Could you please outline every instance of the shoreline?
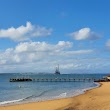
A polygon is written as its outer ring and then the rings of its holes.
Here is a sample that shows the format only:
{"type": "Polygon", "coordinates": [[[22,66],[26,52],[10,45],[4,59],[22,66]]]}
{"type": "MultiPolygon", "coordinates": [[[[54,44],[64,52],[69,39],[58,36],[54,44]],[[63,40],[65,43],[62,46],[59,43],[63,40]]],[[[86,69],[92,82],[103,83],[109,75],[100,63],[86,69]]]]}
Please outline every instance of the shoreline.
{"type": "Polygon", "coordinates": [[[83,94],[69,98],[58,99],[46,101],[38,102],[34,102],[30,103],[22,104],[7,106],[0,106],[0,110],[109,110],[110,108],[110,90],[109,85],[110,87],[110,82],[103,82],[103,83],[101,82],[99,87],[91,89],[92,90],[88,90],[83,94]]]}
{"type": "MultiPolygon", "coordinates": [[[[62,97],[57,96],[56,98],[52,98],[46,99],[42,100],[44,99],[40,100],[38,100],[34,101],[36,100],[32,101],[25,101],[25,97],[24,99],[13,100],[4,102],[0,102],[4,104],[0,104],[0,107],[7,106],[11,106],[25,104],[33,103],[36,102],[34,103],[41,102],[50,101],[54,100],[58,100],[63,99],[72,98],[80,95],[85,94],[85,92],[98,87],[100,86],[100,83],[95,83],[94,81],[95,86],[86,88],[85,89],[81,89],[80,92],[77,93],[77,92],[72,95],[68,96],[62,97]]],[[[79,91],[79,90],[78,89],[78,91],[79,91]]]]}

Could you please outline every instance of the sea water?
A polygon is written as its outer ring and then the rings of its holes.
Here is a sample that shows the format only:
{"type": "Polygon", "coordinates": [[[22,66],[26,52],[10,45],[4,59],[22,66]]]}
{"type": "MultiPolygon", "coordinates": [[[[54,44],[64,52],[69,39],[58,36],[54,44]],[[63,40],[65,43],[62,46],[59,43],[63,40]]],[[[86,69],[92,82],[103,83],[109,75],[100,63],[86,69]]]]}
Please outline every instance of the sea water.
{"type": "Polygon", "coordinates": [[[94,81],[84,81],[66,82],[39,82],[35,81],[29,82],[9,82],[9,79],[12,78],[20,78],[24,77],[35,78],[48,78],[46,79],[55,78],[90,78],[99,79],[107,75],[105,74],[63,74],[59,75],[49,74],[41,74],[29,73],[25,74],[17,73],[7,73],[9,74],[3,73],[5,74],[0,74],[0,105],[13,104],[20,103],[24,103],[36,101],[41,101],[55,99],[70,97],[75,96],[81,94],[85,91],[87,90],[98,86],[98,84],[93,82],[94,81]]]}

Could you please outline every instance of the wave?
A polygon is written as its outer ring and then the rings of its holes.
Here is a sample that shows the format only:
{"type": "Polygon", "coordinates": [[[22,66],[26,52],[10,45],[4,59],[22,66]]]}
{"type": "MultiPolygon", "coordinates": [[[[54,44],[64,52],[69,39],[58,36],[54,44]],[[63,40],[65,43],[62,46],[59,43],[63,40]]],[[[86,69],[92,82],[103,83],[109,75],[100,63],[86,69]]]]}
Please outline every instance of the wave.
{"type": "MultiPolygon", "coordinates": [[[[94,83],[94,86],[83,89],[74,90],[70,91],[66,91],[65,93],[65,91],[56,96],[54,96],[50,98],[51,97],[46,97],[46,99],[45,98],[44,96],[42,99],[43,100],[44,98],[44,100],[55,99],[63,98],[67,97],[71,97],[79,95],[84,93],[88,90],[93,89],[91,88],[95,88],[101,85],[98,83],[94,83]]],[[[19,99],[17,100],[13,100],[0,102],[0,105],[4,105],[8,104],[19,103],[20,102],[21,103],[23,101],[30,101],[36,98],[40,98],[50,91],[54,89],[48,89],[50,90],[46,90],[42,92],[41,93],[36,95],[37,94],[34,94],[25,98],[19,99]]]]}
{"type": "Polygon", "coordinates": [[[88,90],[99,87],[101,85],[98,83],[94,83],[95,85],[94,86],[82,89],[73,90],[66,92],[62,93],[59,95],[53,98],[57,99],[61,98],[72,97],[77,96],[81,94],[83,94],[88,90]]]}
{"type": "Polygon", "coordinates": [[[42,96],[50,90],[47,90],[42,92],[38,95],[32,95],[25,98],[14,100],[6,101],[0,102],[0,105],[12,104],[13,103],[24,101],[30,100],[34,98],[41,97],[42,96]]]}
{"type": "Polygon", "coordinates": [[[13,103],[23,101],[25,99],[20,99],[16,100],[13,100],[0,102],[0,105],[3,105],[13,103]]]}
{"type": "Polygon", "coordinates": [[[50,90],[47,90],[42,92],[38,95],[35,95],[35,94],[25,98],[24,100],[30,99],[43,96],[43,95],[49,91],[50,90]]]}
{"type": "Polygon", "coordinates": [[[88,90],[99,87],[101,85],[98,83],[92,83],[95,84],[94,86],[83,89],[79,89],[74,91],[72,95],[69,97],[75,96],[79,96],[77,95],[83,94],[88,90]]]}
{"type": "Polygon", "coordinates": [[[61,98],[65,98],[67,95],[67,94],[65,91],[64,93],[62,93],[59,95],[54,97],[55,99],[59,98],[57,99],[61,98]]]}

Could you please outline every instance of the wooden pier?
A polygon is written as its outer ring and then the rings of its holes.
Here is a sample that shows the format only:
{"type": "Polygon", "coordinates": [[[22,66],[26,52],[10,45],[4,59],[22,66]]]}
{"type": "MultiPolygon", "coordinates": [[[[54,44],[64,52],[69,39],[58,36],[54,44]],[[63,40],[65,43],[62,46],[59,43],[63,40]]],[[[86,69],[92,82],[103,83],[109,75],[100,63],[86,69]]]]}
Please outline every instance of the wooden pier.
{"type": "Polygon", "coordinates": [[[87,78],[10,78],[10,80],[8,81],[13,82],[27,82],[31,81],[42,82],[74,82],[79,81],[77,82],[82,81],[96,81],[101,79],[87,78]]]}

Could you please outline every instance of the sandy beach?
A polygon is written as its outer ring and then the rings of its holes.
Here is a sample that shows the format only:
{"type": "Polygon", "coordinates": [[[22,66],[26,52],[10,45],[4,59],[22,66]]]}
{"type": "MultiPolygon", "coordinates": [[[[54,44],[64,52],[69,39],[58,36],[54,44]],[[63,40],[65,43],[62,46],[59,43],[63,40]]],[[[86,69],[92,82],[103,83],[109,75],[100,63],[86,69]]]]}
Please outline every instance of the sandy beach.
{"type": "Polygon", "coordinates": [[[100,87],[87,91],[84,94],[70,98],[62,99],[52,100],[50,101],[36,102],[25,104],[16,105],[10,106],[2,106],[1,105],[0,110],[110,110],[110,82],[103,82],[100,87]]]}

